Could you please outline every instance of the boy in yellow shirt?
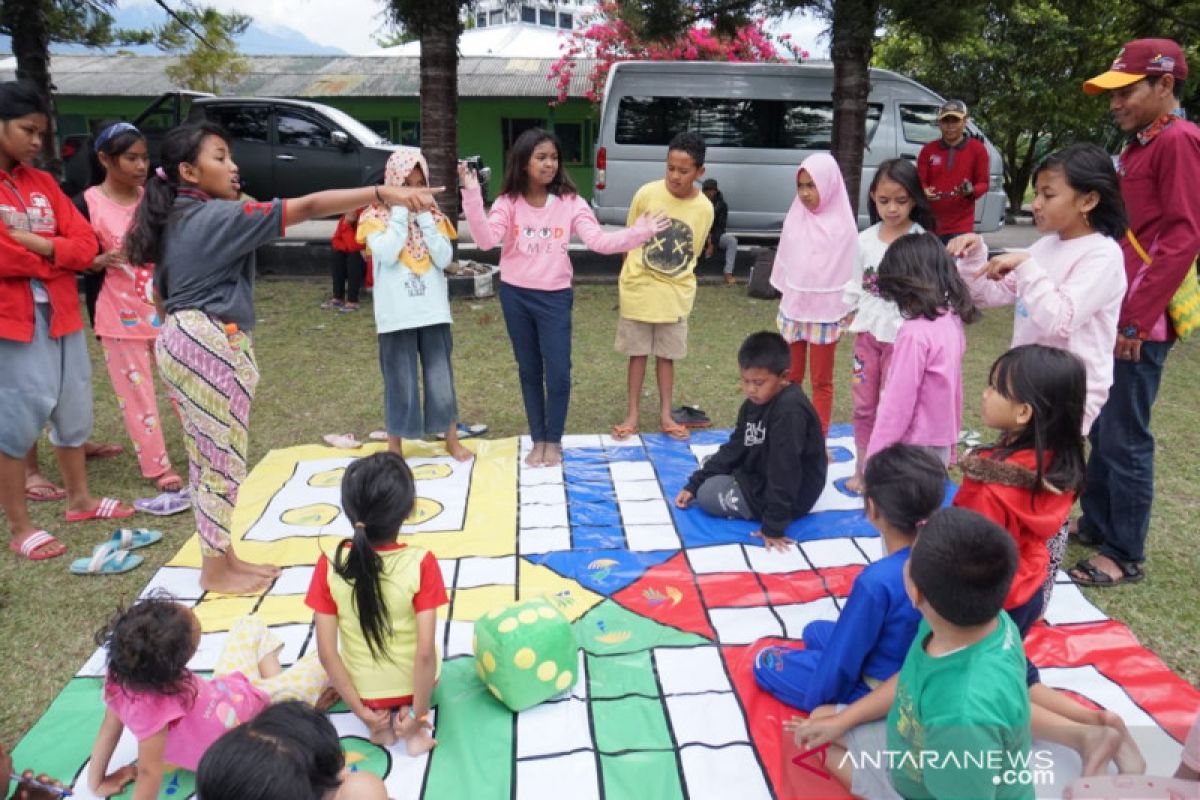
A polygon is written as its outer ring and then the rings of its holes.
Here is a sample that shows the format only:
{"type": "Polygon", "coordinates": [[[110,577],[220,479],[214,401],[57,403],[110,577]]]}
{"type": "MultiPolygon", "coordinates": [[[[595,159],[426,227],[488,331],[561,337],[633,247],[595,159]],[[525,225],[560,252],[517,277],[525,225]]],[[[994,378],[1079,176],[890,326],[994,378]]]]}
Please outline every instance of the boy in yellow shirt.
{"type": "Polygon", "coordinates": [[[676,440],[687,440],[689,431],[672,419],[671,412],[675,361],[687,355],[687,319],[693,307],[696,285],[694,271],[699,254],[703,251],[714,216],[712,204],[696,185],[703,175],[706,146],[699,134],[688,132],[677,134],[669,143],[665,179],[644,184],[634,196],[628,213],[631,222],[648,210],[663,211],[670,217],[671,226],[643,245],[626,253],[619,279],[619,318],[615,346],[618,351],[628,356],[628,413],[623,421],[612,428],[613,439],[623,440],[638,432],[639,402],[649,355],[656,357],[656,375],[659,389],[661,430],[676,440]]]}

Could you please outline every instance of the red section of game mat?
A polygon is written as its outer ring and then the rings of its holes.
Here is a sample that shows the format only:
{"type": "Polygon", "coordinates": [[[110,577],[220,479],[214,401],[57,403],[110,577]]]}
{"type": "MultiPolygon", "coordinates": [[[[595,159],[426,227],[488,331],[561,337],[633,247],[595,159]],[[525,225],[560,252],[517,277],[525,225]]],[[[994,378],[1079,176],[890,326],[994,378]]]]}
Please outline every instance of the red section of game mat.
{"type": "Polygon", "coordinates": [[[667,561],[650,569],[638,580],[612,595],[612,599],[631,611],[666,625],[715,640],[716,636],[710,623],[685,554],[681,552],[667,561]]]}

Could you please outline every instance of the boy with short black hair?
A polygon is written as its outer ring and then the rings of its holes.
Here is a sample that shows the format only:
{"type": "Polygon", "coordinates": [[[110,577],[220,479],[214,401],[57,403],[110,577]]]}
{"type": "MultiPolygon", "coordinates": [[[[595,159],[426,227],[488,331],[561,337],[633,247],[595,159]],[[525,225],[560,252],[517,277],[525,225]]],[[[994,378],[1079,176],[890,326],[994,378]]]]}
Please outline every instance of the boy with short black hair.
{"type": "Polygon", "coordinates": [[[714,206],[714,220],[709,232],[704,252],[705,258],[711,258],[718,247],[724,252],[724,281],[726,286],[736,286],[734,272],[738,241],[732,234],[727,233],[728,215],[728,206],[719,187],[718,181],[709,177],[702,182],[701,190],[714,206]]]}
{"type": "Polygon", "coordinates": [[[906,589],[923,618],[900,673],[865,697],[839,712],[828,706],[815,710],[808,721],[793,720],[788,726],[805,749],[832,743],[825,763],[855,796],[878,798],[1034,798],[1031,780],[1021,780],[1030,746],[1030,707],[1025,681],[1025,656],[1019,631],[1002,607],[1018,561],[1015,543],[1004,529],[973,511],[951,507],[936,512],[922,528],[905,569],[906,589]],[[887,715],[885,743],[880,724],[864,725],[887,715]]]}
{"type": "Polygon", "coordinates": [[[728,441],[695,472],[674,500],[677,507],[686,509],[695,499],[703,511],[718,517],[763,521],[761,529],[753,534],[762,538],[768,550],[786,550],[792,545],[783,532],[792,522],[808,513],[823,490],[826,482],[827,460],[821,425],[814,408],[802,389],[787,380],[791,354],[785,340],[775,332],[762,331],[746,337],[738,352],[742,389],[747,398],[739,411],[737,423],[728,441]]]}
{"type": "Polygon", "coordinates": [[[687,319],[693,307],[696,285],[694,270],[713,221],[713,206],[695,184],[703,176],[706,144],[698,134],[687,132],[676,135],[668,145],[665,179],[643,184],[630,203],[629,218],[634,221],[645,211],[664,212],[670,217],[670,226],[643,245],[626,253],[619,279],[620,316],[615,343],[616,349],[629,357],[627,418],[612,428],[613,439],[624,440],[638,432],[639,402],[649,355],[655,355],[660,404],[660,429],[675,440],[688,440],[688,430],[672,418],[673,362],[687,355],[687,319]]]}

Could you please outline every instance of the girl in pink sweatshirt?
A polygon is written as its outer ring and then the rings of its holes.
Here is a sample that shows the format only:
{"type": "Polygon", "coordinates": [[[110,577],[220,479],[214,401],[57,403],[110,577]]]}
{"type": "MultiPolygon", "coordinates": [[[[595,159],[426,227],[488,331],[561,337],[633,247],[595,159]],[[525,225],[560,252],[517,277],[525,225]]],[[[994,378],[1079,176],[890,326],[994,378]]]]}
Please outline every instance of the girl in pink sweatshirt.
{"type": "Polygon", "coordinates": [[[878,289],[882,298],[895,302],[904,318],[896,338],[867,452],[867,459],[885,447],[898,442],[925,447],[949,465],[959,435],[962,411],[961,363],[966,344],[963,323],[972,323],[980,316],[953,264],[937,237],[929,233],[903,235],[889,247],[878,268],[878,289]]]}
{"type": "Polygon", "coordinates": [[[527,466],[552,466],[562,463],[561,443],[569,403],[571,362],[572,267],[567,250],[574,232],[590,250],[603,254],[620,253],[636,248],[670,225],[664,214],[645,213],[632,227],[605,233],[562,166],[560,141],[551,133],[535,127],[522,133],[509,151],[501,190],[489,213],[485,213],[477,177],[463,164],[459,169],[466,218],[474,242],[484,251],[500,245],[500,299],[515,358],[533,447],[526,458],[527,466]]]}

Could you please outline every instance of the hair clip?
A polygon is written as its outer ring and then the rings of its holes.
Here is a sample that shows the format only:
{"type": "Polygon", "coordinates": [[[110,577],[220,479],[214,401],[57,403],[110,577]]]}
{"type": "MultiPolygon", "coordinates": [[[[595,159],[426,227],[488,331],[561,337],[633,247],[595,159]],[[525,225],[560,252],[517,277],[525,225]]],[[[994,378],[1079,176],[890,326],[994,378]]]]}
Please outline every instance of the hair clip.
{"type": "Polygon", "coordinates": [[[155,169],[155,175],[161,180],[165,182],[169,181],[167,174],[163,168],[160,166],[155,169]]]}
{"type": "Polygon", "coordinates": [[[927,518],[923,518],[917,520],[914,524],[914,528],[918,530],[922,528],[927,524],[928,520],[927,518]]]}

